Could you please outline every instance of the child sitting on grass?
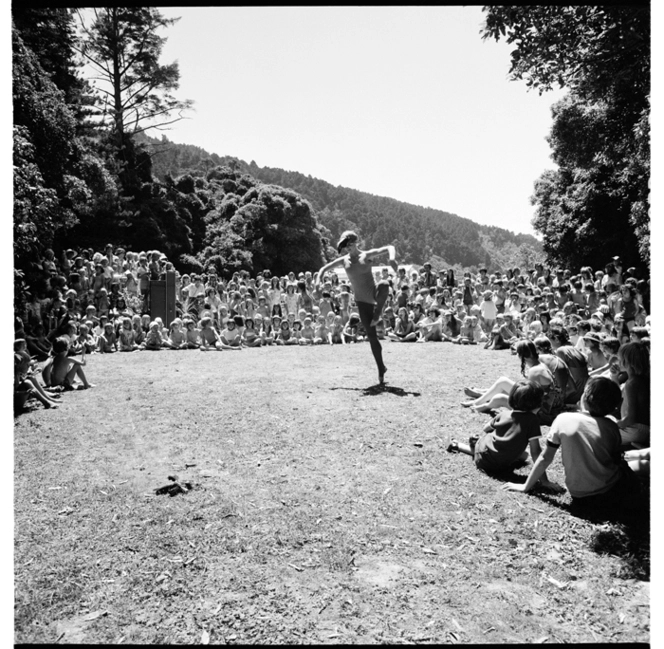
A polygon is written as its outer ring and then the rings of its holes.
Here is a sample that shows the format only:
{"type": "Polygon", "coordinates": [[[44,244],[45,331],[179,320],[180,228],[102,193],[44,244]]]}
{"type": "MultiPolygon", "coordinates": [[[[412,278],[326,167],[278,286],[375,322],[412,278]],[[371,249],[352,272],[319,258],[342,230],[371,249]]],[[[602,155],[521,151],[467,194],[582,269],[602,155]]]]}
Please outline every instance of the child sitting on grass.
{"type": "Polygon", "coordinates": [[[140,345],[140,349],[155,351],[161,350],[163,347],[163,340],[160,323],[156,320],[150,322],[150,326],[145,338],[144,342],[140,345]]]}
{"type": "Polygon", "coordinates": [[[66,390],[73,390],[75,378],[79,378],[83,384],[78,389],[88,389],[95,386],[89,383],[82,368],[86,365],[85,351],[82,353],[80,361],[68,356],[69,346],[65,338],[59,337],[53,342],[53,358],[46,363],[42,372],[42,377],[47,387],[57,387],[61,386],[66,390]]]}
{"type": "MultiPolygon", "coordinates": [[[[555,419],[546,438],[546,448],[535,462],[525,483],[507,483],[501,487],[507,490],[526,492],[531,491],[545,473],[546,469],[552,462],[558,449],[561,448],[566,487],[572,498],[572,504],[594,510],[601,508],[631,507],[639,504],[639,484],[633,472],[622,458],[620,431],[615,421],[606,417],[619,407],[621,400],[620,387],[610,379],[603,377],[594,377],[587,382],[581,401],[581,411],[560,413],[555,419]]],[[[561,487],[547,481],[546,485],[560,491],[565,491],[561,487]]]]}
{"type": "MultiPolygon", "coordinates": [[[[619,420],[617,421],[623,445],[633,447],[638,449],[650,446],[650,353],[646,345],[640,342],[631,342],[622,345],[618,352],[618,358],[620,369],[626,373],[627,379],[622,385],[622,401],[619,420]]],[[[620,378],[616,375],[614,383],[620,384],[620,378]]]]}
{"type": "Polygon", "coordinates": [[[39,382],[36,375],[39,371],[37,364],[30,356],[27,350],[27,344],[25,339],[19,338],[14,341],[15,369],[15,394],[26,393],[25,397],[20,404],[21,408],[28,396],[35,396],[46,408],[56,407],[59,395],[53,394],[49,394],[39,382]]]}
{"type": "MultiPolygon", "coordinates": [[[[230,350],[242,350],[242,330],[239,328],[244,326],[244,319],[240,316],[236,316],[229,318],[226,323],[226,326],[219,335],[219,349],[230,350]]],[[[201,340],[203,337],[203,331],[201,328],[201,340]]]]}
{"type": "Polygon", "coordinates": [[[359,332],[360,319],[358,313],[351,313],[343,331],[344,338],[346,343],[354,343],[363,341],[363,336],[359,332]]]}
{"type": "Polygon", "coordinates": [[[111,321],[104,324],[103,332],[97,337],[97,351],[100,353],[114,353],[117,349],[117,338],[114,325],[111,321]]]}
{"type": "MultiPolygon", "coordinates": [[[[200,319],[200,330],[199,334],[200,338],[200,347],[201,351],[207,351],[214,350],[221,351],[224,347],[224,343],[221,337],[214,328],[212,322],[212,318],[207,316],[200,319]]],[[[241,337],[241,333],[237,332],[238,347],[240,345],[241,337]]],[[[235,321],[228,320],[227,327],[228,327],[230,323],[235,321]]]]}
{"type": "Polygon", "coordinates": [[[539,420],[537,414],[543,402],[544,390],[540,385],[532,381],[524,380],[515,383],[511,388],[508,399],[509,410],[504,410],[484,427],[484,435],[475,441],[472,436],[467,445],[454,440],[447,448],[448,452],[461,452],[473,456],[477,468],[489,473],[497,473],[510,470],[524,461],[527,457],[526,450],[529,446],[531,457],[535,460],[540,456],[539,438],[541,434],[539,420]]]}

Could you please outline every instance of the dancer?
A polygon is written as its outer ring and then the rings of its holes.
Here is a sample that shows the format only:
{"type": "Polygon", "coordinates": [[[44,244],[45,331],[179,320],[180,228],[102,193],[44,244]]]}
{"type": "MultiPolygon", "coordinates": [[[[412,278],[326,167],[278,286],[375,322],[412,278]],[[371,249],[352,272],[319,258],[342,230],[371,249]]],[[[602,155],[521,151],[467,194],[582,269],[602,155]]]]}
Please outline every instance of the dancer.
{"type": "Polygon", "coordinates": [[[376,284],[372,270],[372,263],[374,259],[387,253],[389,257],[389,265],[398,272],[398,265],[395,259],[396,254],[394,246],[390,245],[365,251],[360,249],[357,244],[358,236],[354,231],[344,231],[341,236],[336,248],[341,256],[323,266],[317,274],[315,280],[317,289],[326,272],[340,265],[344,268],[352,287],[360,318],[366,332],[378,370],[380,384],[384,383],[384,376],[387,369],[383,362],[381,345],[377,335],[376,326],[381,319],[383,309],[389,293],[389,283],[383,279],[376,284]]]}

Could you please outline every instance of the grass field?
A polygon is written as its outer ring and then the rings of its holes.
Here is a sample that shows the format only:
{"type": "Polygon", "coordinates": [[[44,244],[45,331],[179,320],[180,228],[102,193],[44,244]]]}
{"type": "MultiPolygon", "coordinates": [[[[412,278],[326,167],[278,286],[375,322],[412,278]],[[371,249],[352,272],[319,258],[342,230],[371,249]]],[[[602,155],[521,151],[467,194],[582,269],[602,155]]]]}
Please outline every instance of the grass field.
{"type": "MultiPolygon", "coordinates": [[[[479,431],[488,418],[460,407],[463,385],[487,386],[500,374],[518,378],[518,360],[509,353],[438,343],[410,344],[384,343],[388,388],[379,391],[368,344],[341,347],[248,349],[241,352],[146,352],[89,357],[86,372],[95,389],[63,394],[61,407],[47,412],[37,403],[14,420],[14,507],[15,643],[426,643],[649,642],[649,521],[601,522],[574,517],[567,509],[569,496],[501,492],[499,481],[478,471],[469,457],[445,452],[449,439],[479,431]],[[173,497],[154,491],[175,481],[186,490],[173,497]]],[[[562,467],[557,456],[549,476],[563,484],[562,467]]],[[[516,473],[526,477],[530,464],[516,473]]]]}

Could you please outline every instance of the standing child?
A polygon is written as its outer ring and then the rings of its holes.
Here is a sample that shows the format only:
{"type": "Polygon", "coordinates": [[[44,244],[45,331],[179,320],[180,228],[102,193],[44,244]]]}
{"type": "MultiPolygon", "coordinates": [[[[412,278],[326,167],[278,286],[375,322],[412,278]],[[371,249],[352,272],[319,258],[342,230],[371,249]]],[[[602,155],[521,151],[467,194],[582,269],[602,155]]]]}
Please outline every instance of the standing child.
{"type": "Polygon", "coordinates": [[[342,316],[342,320],[345,325],[348,321],[350,317],[350,305],[351,295],[349,291],[349,286],[346,284],[342,284],[340,292],[338,296],[340,315],[342,316]]]}
{"type": "MultiPolygon", "coordinates": [[[[297,314],[298,306],[298,296],[296,292],[295,284],[290,281],[287,285],[285,294],[284,299],[286,314],[288,315],[293,314],[297,314]]],[[[263,313],[262,315],[267,315],[263,313]]]]}
{"type": "Polygon", "coordinates": [[[331,295],[329,291],[323,291],[321,300],[319,302],[319,313],[327,319],[327,315],[331,312],[334,313],[331,295]]]}

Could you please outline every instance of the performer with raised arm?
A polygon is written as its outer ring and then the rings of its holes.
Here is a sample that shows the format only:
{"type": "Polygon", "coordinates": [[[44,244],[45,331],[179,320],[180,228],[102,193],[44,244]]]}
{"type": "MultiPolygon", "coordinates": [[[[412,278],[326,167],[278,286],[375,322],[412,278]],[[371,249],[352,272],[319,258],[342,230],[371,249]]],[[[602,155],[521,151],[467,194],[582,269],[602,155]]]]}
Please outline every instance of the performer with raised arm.
{"type": "Polygon", "coordinates": [[[376,284],[372,270],[372,263],[375,258],[385,254],[389,255],[389,263],[396,272],[399,268],[395,259],[396,252],[394,246],[389,245],[369,250],[362,250],[357,246],[358,236],[354,231],[345,231],[340,237],[337,247],[340,257],[324,265],[316,275],[316,287],[323,280],[325,273],[336,267],[343,267],[350,281],[361,321],[365,329],[378,370],[380,383],[384,383],[384,376],[387,369],[383,362],[381,345],[376,332],[376,326],[381,319],[384,306],[389,294],[389,283],[385,280],[381,280],[376,284]]]}

